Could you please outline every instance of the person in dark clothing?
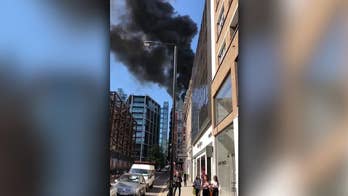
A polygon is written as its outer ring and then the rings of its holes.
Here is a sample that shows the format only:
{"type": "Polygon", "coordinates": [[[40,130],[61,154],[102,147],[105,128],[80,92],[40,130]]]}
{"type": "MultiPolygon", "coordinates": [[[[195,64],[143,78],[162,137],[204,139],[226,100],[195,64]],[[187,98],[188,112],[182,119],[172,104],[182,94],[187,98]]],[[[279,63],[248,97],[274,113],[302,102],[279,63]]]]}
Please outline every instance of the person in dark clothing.
{"type": "Polygon", "coordinates": [[[175,180],[175,181],[174,196],[175,196],[176,192],[176,191],[178,188],[179,196],[181,196],[181,186],[182,178],[179,172],[176,172],[174,180],[175,180]]]}
{"type": "Polygon", "coordinates": [[[184,185],[186,188],[187,184],[187,175],[188,174],[184,173],[184,185]]]}
{"type": "Polygon", "coordinates": [[[210,189],[209,191],[210,185],[209,180],[207,175],[204,175],[202,185],[203,192],[203,196],[210,196],[210,189]]]}
{"type": "Polygon", "coordinates": [[[197,174],[196,178],[193,183],[193,187],[195,190],[195,192],[196,196],[199,196],[200,194],[201,184],[201,180],[199,176],[197,174]]]}
{"type": "Polygon", "coordinates": [[[219,194],[219,189],[220,185],[219,184],[218,178],[216,175],[213,177],[213,181],[211,183],[211,187],[213,192],[213,196],[218,196],[219,194]]]}

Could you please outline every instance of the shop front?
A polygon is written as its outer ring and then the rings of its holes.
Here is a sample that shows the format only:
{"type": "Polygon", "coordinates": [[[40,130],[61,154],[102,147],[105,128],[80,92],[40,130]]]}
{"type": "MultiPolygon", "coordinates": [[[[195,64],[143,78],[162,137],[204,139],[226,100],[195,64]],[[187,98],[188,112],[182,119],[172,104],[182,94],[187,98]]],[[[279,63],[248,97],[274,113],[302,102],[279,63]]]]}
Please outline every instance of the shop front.
{"type": "Polygon", "coordinates": [[[218,176],[221,188],[220,193],[221,196],[237,196],[237,179],[236,160],[234,133],[234,128],[233,123],[227,127],[216,136],[216,140],[215,144],[216,148],[216,154],[217,176],[218,176]]]}
{"type": "Polygon", "coordinates": [[[203,135],[195,144],[192,151],[193,156],[192,161],[192,176],[191,181],[192,179],[193,181],[196,176],[202,177],[202,175],[208,175],[209,180],[210,179],[215,175],[214,162],[215,161],[213,156],[214,146],[213,148],[214,144],[213,138],[214,138],[211,133],[211,128],[209,128],[203,135]]]}

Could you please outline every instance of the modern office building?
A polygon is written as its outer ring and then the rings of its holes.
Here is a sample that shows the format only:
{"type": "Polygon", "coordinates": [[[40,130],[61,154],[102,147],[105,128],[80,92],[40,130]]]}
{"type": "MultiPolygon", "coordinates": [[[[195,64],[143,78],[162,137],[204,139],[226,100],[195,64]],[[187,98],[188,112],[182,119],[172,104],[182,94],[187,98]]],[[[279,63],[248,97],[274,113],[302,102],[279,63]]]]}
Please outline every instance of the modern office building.
{"type": "Polygon", "coordinates": [[[148,159],[150,149],[155,146],[159,145],[160,125],[160,105],[154,100],[150,96],[134,95],[130,95],[127,101],[130,106],[130,110],[133,116],[137,123],[136,131],[134,135],[135,144],[134,148],[133,155],[134,160],[145,161],[152,161],[148,159]]]}
{"type": "Polygon", "coordinates": [[[215,137],[215,142],[216,172],[220,179],[220,184],[221,188],[220,195],[238,195],[238,82],[237,78],[238,54],[238,0],[215,0],[210,2],[210,9],[212,21],[210,28],[212,29],[211,33],[212,51],[213,56],[211,65],[212,73],[211,95],[212,105],[212,119],[213,133],[215,137]]]}
{"type": "Polygon", "coordinates": [[[159,141],[161,149],[164,154],[167,154],[168,146],[168,126],[169,116],[168,118],[169,112],[169,104],[168,102],[164,102],[162,107],[161,110],[160,127],[160,134],[159,141]]]}
{"type": "Polygon", "coordinates": [[[210,35],[211,37],[211,28],[209,28],[211,23],[210,5],[209,0],[207,0],[204,8],[201,26],[199,34],[198,43],[196,50],[196,53],[193,65],[191,80],[192,80],[191,88],[191,133],[192,155],[192,161],[193,173],[192,177],[199,176],[206,174],[211,179],[216,174],[215,167],[215,157],[213,156],[214,140],[212,129],[211,100],[211,79],[212,81],[211,67],[213,56],[211,51],[212,45],[210,35]]]}
{"type": "Polygon", "coordinates": [[[126,103],[122,101],[118,93],[114,92],[110,92],[109,96],[110,98],[109,106],[110,116],[109,120],[110,126],[110,169],[111,173],[125,171],[129,169],[131,165],[132,161],[131,157],[134,144],[133,135],[135,131],[136,127],[136,122],[132,115],[129,111],[129,107],[126,103]]]}

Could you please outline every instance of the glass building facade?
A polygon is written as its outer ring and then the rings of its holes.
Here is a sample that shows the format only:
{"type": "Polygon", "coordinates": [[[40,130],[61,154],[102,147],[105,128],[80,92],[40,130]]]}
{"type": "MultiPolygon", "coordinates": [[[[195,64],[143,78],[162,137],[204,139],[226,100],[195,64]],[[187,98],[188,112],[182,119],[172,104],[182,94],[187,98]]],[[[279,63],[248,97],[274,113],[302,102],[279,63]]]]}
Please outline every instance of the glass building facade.
{"type": "Polygon", "coordinates": [[[165,101],[161,109],[160,132],[159,140],[161,149],[162,149],[162,152],[166,154],[168,149],[168,125],[169,117],[168,119],[169,111],[169,103],[165,101]]]}
{"type": "Polygon", "coordinates": [[[206,22],[207,20],[206,11],[204,11],[202,21],[201,29],[195,58],[191,77],[192,79],[192,124],[191,122],[192,130],[191,134],[192,144],[198,138],[200,134],[206,130],[211,123],[210,91],[211,81],[211,65],[207,63],[209,62],[210,55],[208,55],[207,42],[207,29],[206,22]]]}
{"type": "Polygon", "coordinates": [[[160,127],[160,120],[161,108],[159,104],[150,97],[148,96],[134,95],[130,95],[128,99],[128,103],[130,106],[130,110],[134,118],[137,123],[136,131],[133,136],[135,141],[135,144],[133,154],[133,160],[148,161],[149,153],[150,148],[156,145],[159,145],[160,127]]]}

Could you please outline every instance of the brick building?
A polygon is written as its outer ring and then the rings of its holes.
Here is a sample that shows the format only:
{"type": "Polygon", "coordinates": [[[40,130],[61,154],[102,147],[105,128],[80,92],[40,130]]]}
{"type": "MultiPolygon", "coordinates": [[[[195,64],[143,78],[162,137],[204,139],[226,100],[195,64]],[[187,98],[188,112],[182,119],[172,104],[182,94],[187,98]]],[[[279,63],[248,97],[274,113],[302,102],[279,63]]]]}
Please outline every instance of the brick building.
{"type": "Polygon", "coordinates": [[[134,144],[133,135],[135,131],[136,126],[136,122],[133,118],[131,113],[129,111],[129,106],[121,100],[121,97],[115,92],[110,92],[109,108],[110,114],[109,122],[110,124],[110,167],[111,173],[119,172],[122,171],[127,170],[130,168],[132,161],[131,157],[134,144]]]}

